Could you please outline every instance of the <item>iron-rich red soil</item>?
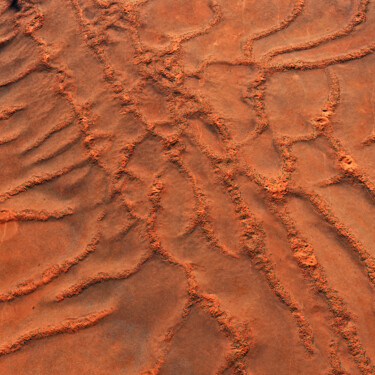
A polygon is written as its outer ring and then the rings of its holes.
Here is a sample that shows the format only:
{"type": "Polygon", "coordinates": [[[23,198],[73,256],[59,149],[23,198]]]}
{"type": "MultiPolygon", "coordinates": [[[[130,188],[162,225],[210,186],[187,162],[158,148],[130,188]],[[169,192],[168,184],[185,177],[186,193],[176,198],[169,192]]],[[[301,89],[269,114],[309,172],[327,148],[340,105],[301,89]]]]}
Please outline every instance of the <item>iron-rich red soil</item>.
{"type": "Polygon", "coordinates": [[[375,208],[375,1],[359,0],[32,0],[0,2],[0,375],[107,375],[266,375],[375,374],[375,208]]]}

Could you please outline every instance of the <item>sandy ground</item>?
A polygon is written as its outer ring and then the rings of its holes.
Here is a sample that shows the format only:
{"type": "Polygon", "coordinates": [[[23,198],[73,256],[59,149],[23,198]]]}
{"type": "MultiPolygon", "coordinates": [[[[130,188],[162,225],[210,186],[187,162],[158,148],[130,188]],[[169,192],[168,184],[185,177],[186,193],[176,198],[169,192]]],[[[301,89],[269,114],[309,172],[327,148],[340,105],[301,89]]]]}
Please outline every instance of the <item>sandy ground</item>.
{"type": "Polygon", "coordinates": [[[364,0],[32,0],[0,1],[0,374],[135,375],[300,375],[375,374],[375,219],[375,98],[375,2],[364,0]]]}

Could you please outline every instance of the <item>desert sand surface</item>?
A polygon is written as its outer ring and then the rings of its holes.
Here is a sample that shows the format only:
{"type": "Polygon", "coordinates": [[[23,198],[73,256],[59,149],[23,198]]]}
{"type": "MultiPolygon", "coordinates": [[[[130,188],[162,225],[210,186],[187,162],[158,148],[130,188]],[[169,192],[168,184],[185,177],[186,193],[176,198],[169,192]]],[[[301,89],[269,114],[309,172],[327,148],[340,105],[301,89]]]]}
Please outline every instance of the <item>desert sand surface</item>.
{"type": "Polygon", "coordinates": [[[0,375],[338,375],[375,374],[375,0],[0,0],[0,375]]]}

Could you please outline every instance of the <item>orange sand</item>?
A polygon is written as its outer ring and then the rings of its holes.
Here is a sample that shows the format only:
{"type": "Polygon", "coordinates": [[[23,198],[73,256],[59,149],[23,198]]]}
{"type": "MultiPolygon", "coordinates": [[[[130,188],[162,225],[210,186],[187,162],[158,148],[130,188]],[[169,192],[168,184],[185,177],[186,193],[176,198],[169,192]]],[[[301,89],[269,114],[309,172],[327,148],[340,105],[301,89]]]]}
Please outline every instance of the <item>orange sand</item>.
{"type": "Polygon", "coordinates": [[[13,1],[0,2],[0,310],[0,374],[139,375],[303,375],[374,374],[375,348],[375,128],[374,124],[375,30],[375,3],[368,0],[25,0],[13,1]]]}

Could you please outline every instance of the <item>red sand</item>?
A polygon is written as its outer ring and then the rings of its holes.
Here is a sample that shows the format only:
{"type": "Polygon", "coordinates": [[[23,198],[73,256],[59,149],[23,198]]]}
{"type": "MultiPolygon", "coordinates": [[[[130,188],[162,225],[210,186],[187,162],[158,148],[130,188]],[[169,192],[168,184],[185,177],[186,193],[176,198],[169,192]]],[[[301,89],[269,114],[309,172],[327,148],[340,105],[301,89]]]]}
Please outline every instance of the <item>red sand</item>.
{"type": "Polygon", "coordinates": [[[1,164],[0,195],[0,317],[0,375],[33,374],[192,375],[375,374],[375,240],[375,128],[374,124],[375,30],[375,2],[355,0],[19,0],[19,10],[4,0],[0,4],[0,160],[1,164]]]}

